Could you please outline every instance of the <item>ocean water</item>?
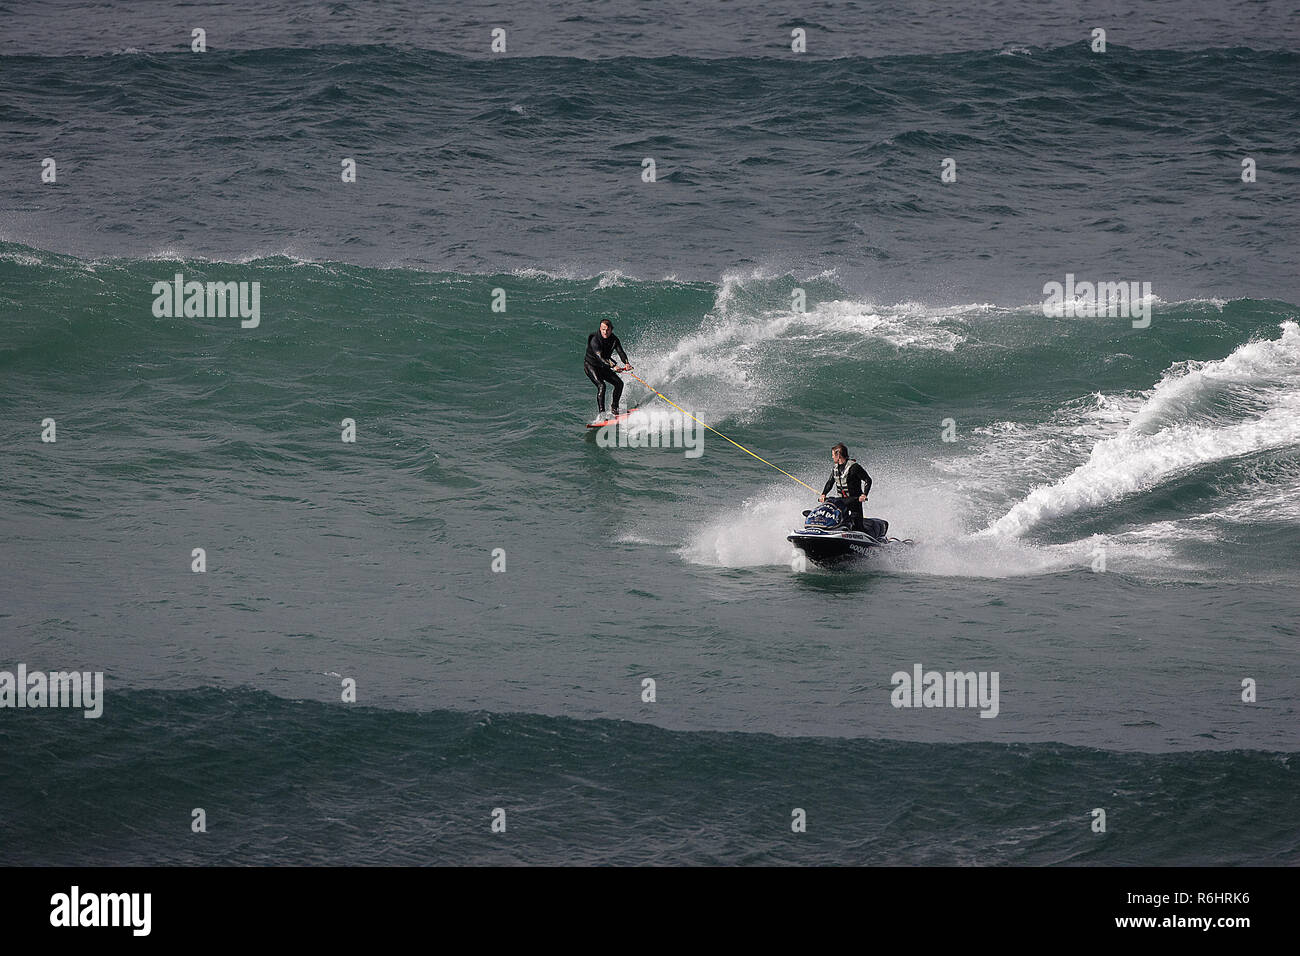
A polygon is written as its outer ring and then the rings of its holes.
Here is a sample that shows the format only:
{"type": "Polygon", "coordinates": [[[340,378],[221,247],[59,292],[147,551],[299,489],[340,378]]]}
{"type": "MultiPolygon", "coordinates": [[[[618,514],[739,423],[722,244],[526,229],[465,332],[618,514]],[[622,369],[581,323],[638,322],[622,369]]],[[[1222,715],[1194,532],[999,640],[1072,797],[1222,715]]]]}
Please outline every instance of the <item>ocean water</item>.
{"type": "MultiPolygon", "coordinates": [[[[1296,14],[1283,4],[1060,7],[975,3],[936,17],[916,10],[664,5],[499,4],[435,15],[418,5],[268,4],[200,12],[161,4],[4,6],[0,45],[0,669],[103,671],[104,714],[0,708],[0,863],[1297,864],[1300,637],[1300,292],[1296,279],[1300,60],[1296,14]],[[605,446],[583,427],[596,409],[580,363],[586,335],[610,318],[643,380],[710,426],[701,449],[605,446]],[[842,569],[799,567],[785,538],[826,478],[832,443],[843,440],[876,480],[867,510],[909,540],[842,569]],[[997,709],[892,706],[893,675],[914,668],[998,674],[997,709]],[[185,280],[258,283],[259,324],[234,316],[156,315],[154,284],[185,280]],[[1043,309],[1047,282],[1137,281],[1150,322],[1043,309]],[[790,53],[789,33],[805,26],[810,52],[790,53]],[[490,54],[492,27],[507,28],[507,53],[490,54]],[[188,52],[193,27],[207,29],[207,53],[188,52]],[[1088,47],[1095,26],[1108,30],[1106,53],[1088,47]]],[[[629,377],[637,429],[665,435],[675,410],[629,377]]]]}

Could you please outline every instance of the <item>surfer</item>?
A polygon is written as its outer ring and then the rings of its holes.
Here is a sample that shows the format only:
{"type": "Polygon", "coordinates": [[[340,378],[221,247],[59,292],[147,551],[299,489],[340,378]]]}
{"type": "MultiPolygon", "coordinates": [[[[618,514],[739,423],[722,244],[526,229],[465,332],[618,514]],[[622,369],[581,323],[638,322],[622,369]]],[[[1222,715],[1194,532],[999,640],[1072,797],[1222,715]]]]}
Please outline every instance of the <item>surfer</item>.
{"type": "Polygon", "coordinates": [[[863,531],[863,512],[862,505],[867,499],[872,483],[872,479],[862,466],[854,459],[850,459],[847,447],[842,443],[838,443],[831,448],[833,468],[818,501],[826,502],[828,493],[835,487],[837,496],[841,499],[841,506],[846,508],[852,516],[854,530],[863,531]]]}
{"type": "Polygon", "coordinates": [[[620,412],[620,401],[624,383],[614,372],[632,370],[628,358],[617,336],[613,334],[612,322],[608,319],[602,319],[598,332],[589,336],[584,361],[584,369],[588,378],[597,387],[598,421],[605,417],[605,403],[606,383],[613,384],[612,403],[612,416],[617,417],[620,412]],[[625,364],[620,368],[610,357],[615,350],[625,364]]]}

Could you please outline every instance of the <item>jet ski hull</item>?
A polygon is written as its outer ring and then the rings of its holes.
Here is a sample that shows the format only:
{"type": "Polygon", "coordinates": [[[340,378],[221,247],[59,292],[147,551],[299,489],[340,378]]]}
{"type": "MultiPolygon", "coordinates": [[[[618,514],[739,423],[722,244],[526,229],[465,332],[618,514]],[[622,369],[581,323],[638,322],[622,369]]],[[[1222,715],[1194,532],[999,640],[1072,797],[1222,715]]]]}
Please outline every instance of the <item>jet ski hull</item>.
{"type": "Polygon", "coordinates": [[[786,539],[816,563],[831,564],[864,556],[874,549],[889,544],[887,520],[864,516],[861,520],[861,531],[854,527],[847,509],[850,503],[841,498],[827,499],[813,509],[804,512],[805,522],[803,528],[790,530],[786,539]]]}
{"type": "Polygon", "coordinates": [[[849,531],[823,531],[812,529],[791,530],[786,539],[801,550],[814,562],[829,564],[854,559],[870,553],[873,549],[886,546],[889,541],[876,538],[863,532],[849,531]]]}

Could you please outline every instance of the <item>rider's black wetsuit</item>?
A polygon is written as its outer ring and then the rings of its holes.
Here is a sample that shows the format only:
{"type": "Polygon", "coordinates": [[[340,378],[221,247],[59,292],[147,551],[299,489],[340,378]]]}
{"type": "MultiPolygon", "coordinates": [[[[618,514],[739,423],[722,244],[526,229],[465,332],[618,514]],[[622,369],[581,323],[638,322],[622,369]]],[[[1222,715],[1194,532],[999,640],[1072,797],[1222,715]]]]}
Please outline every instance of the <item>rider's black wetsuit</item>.
{"type": "Polygon", "coordinates": [[[598,409],[603,414],[605,410],[605,391],[606,383],[613,385],[612,408],[617,414],[624,385],[621,379],[613,373],[610,357],[613,352],[617,351],[624,365],[630,364],[627,356],[618,338],[612,331],[608,338],[602,337],[599,330],[588,337],[586,353],[584,357],[584,370],[587,376],[597,388],[598,409]]]}
{"type": "Polygon", "coordinates": [[[853,530],[864,531],[862,502],[858,500],[861,495],[868,495],[872,484],[872,479],[862,466],[855,460],[850,459],[841,477],[840,466],[834,466],[821,494],[826,495],[839,484],[845,484],[848,495],[841,497],[853,520],[853,530]]]}

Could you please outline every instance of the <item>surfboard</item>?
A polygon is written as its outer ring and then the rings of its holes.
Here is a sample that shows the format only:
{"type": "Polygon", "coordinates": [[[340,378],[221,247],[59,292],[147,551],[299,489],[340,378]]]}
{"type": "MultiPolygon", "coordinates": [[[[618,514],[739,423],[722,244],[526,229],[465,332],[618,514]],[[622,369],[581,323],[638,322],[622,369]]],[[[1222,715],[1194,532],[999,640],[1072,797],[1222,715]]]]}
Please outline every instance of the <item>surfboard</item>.
{"type": "Polygon", "coordinates": [[[589,429],[604,427],[605,425],[621,423],[627,420],[636,409],[621,413],[619,416],[609,418],[598,422],[587,423],[586,427],[589,429]]]}

